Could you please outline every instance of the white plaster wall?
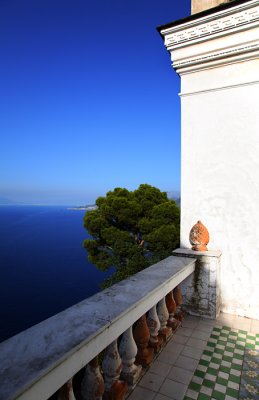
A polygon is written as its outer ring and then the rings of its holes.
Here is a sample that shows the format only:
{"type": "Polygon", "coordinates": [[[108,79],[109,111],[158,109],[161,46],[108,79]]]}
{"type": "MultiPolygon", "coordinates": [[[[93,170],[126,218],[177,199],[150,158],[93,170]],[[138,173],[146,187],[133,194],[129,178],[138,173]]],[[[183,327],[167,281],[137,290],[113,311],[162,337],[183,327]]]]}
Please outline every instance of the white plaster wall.
{"type": "Polygon", "coordinates": [[[259,64],[259,60],[253,60],[246,63],[236,64],[181,76],[183,92],[188,93],[190,86],[189,82],[200,82],[201,93],[197,84],[193,93],[181,96],[182,120],[182,152],[181,223],[181,247],[190,248],[188,237],[191,228],[199,219],[208,227],[211,238],[208,248],[222,250],[221,284],[222,296],[222,311],[259,319],[259,82],[259,64]],[[241,86],[234,82],[232,86],[227,87],[227,82],[232,73],[236,76],[239,67],[241,86]],[[220,81],[219,76],[227,76],[226,80],[220,81]],[[217,82],[211,88],[211,82],[217,82]]]}

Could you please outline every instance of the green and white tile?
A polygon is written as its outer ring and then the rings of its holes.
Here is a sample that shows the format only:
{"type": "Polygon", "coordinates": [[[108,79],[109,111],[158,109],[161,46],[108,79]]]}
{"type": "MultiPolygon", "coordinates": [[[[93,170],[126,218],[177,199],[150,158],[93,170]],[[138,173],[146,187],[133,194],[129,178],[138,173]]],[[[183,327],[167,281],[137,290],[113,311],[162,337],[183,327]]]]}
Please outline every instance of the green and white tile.
{"type": "Polygon", "coordinates": [[[239,398],[243,400],[250,399],[259,399],[259,335],[249,334],[247,337],[245,350],[244,357],[244,361],[241,376],[240,390],[240,394],[239,398]]]}
{"type": "MultiPolygon", "coordinates": [[[[230,400],[239,399],[240,388],[240,382],[242,387],[243,380],[242,368],[245,356],[251,349],[254,355],[257,349],[257,356],[259,357],[259,336],[248,334],[246,331],[234,329],[224,326],[222,327],[214,327],[205,349],[200,359],[199,363],[192,379],[188,387],[184,400],[208,400],[212,399],[221,400],[230,400]]],[[[244,396],[240,398],[245,399],[259,399],[259,392],[257,392],[256,381],[253,388],[251,381],[244,383],[248,389],[250,388],[253,393],[244,392],[244,396]],[[251,397],[252,394],[257,397],[251,397]]],[[[252,366],[259,366],[259,359],[250,360],[250,367],[248,362],[247,366],[248,370],[252,366]]],[[[258,380],[259,377],[258,372],[246,373],[246,377],[252,378],[252,376],[258,380]]]]}

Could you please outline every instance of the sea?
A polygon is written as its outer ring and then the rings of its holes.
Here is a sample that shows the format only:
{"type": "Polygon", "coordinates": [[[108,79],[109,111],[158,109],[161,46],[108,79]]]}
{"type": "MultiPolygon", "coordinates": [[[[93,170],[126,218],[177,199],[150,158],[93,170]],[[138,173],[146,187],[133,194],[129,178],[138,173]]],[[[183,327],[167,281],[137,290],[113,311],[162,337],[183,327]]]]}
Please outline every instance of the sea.
{"type": "Polygon", "coordinates": [[[0,342],[87,298],[101,290],[100,285],[114,270],[103,273],[87,260],[87,252],[83,247],[83,240],[90,237],[83,225],[83,218],[86,211],[63,206],[13,206],[0,206],[0,342]]]}

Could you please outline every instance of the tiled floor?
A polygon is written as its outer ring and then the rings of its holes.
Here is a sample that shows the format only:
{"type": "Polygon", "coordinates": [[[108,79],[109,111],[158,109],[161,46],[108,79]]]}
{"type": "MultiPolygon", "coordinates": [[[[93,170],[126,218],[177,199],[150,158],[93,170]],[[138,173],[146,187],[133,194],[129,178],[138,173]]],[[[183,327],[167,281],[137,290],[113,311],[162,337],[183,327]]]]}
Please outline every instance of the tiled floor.
{"type": "MultiPolygon", "coordinates": [[[[133,391],[127,400],[187,400],[191,399],[206,400],[212,399],[221,400],[233,400],[239,398],[241,374],[245,348],[259,351],[259,321],[225,314],[221,314],[217,321],[188,316],[183,322],[183,326],[176,332],[133,391]]],[[[258,388],[255,388],[253,393],[250,392],[248,397],[241,397],[245,399],[259,399],[258,388]]]]}
{"type": "Polygon", "coordinates": [[[244,351],[244,361],[242,367],[241,378],[241,382],[239,390],[239,399],[245,400],[252,397],[259,399],[259,345],[258,347],[259,341],[259,335],[257,334],[254,339],[254,334],[247,335],[246,345],[244,351]]]}

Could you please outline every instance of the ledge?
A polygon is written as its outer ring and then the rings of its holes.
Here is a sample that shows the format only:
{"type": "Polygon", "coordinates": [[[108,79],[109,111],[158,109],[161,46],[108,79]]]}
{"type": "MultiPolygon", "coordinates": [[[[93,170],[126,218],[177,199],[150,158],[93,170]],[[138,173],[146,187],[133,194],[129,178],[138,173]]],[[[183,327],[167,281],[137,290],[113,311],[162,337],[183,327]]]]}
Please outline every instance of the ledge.
{"type": "Polygon", "coordinates": [[[173,255],[177,256],[186,257],[196,258],[207,257],[214,257],[218,258],[221,256],[222,252],[219,250],[198,251],[195,251],[191,249],[186,249],[180,248],[173,251],[173,255]]]}

